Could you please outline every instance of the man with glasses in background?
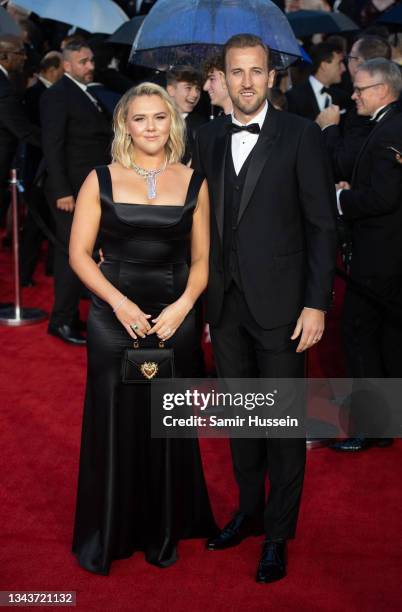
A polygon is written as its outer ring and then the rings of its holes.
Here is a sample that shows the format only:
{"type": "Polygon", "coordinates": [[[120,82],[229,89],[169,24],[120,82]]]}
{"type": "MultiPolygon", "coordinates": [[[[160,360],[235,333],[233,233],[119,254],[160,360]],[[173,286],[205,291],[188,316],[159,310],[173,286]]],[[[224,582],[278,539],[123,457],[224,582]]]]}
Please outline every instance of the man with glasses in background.
{"type": "MultiPolygon", "coordinates": [[[[355,73],[353,97],[359,116],[370,117],[373,126],[356,159],[351,185],[345,181],[338,184],[337,201],[339,215],[351,224],[352,235],[351,282],[347,285],[343,315],[343,335],[348,374],[356,380],[371,378],[377,379],[402,377],[402,361],[400,349],[402,342],[402,261],[401,237],[402,233],[402,174],[394,152],[402,150],[402,112],[397,102],[402,90],[402,77],[398,65],[386,59],[373,59],[359,65],[355,73]]],[[[351,397],[351,416],[355,423],[354,437],[335,443],[332,448],[339,451],[357,452],[373,445],[383,447],[392,444],[392,438],[362,437],[371,418],[371,425],[376,428],[373,434],[381,435],[383,413],[378,401],[371,406],[369,394],[353,393],[351,397]],[[360,431],[356,419],[361,415],[364,419],[360,431]]]]}
{"type": "MultiPolygon", "coordinates": [[[[323,131],[323,134],[331,159],[335,180],[351,180],[353,169],[357,155],[373,127],[373,123],[370,118],[359,114],[354,107],[349,110],[341,123],[341,115],[339,106],[333,104],[321,111],[315,120],[323,131]]],[[[379,37],[371,35],[366,35],[355,40],[347,59],[347,65],[350,76],[353,82],[358,68],[365,61],[376,58],[382,58],[391,59],[391,47],[387,41],[379,37]]]]}

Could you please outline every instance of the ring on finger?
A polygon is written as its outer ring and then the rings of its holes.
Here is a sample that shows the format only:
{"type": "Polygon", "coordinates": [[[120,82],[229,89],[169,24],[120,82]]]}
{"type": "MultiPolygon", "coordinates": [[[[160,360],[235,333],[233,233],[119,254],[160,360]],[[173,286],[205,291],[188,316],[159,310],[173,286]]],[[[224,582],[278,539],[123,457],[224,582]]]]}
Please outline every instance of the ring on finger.
{"type": "Polygon", "coordinates": [[[138,324],[134,323],[135,324],[131,324],[130,326],[133,331],[136,332],[139,328],[138,324]]]}

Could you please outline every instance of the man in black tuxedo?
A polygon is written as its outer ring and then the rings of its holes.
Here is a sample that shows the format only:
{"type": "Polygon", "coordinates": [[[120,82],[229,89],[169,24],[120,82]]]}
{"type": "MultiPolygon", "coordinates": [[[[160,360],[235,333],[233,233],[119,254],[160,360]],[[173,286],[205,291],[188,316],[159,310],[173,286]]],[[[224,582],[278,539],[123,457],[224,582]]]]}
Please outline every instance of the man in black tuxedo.
{"type": "MultiPolygon", "coordinates": [[[[315,120],[323,130],[323,134],[331,159],[335,181],[345,180],[350,182],[357,156],[366,139],[369,135],[374,124],[368,116],[359,115],[354,106],[349,109],[341,124],[340,107],[334,104],[321,111],[315,120]]],[[[384,39],[371,35],[365,35],[358,38],[353,45],[347,59],[348,71],[353,82],[358,68],[366,60],[377,58],[391,59],[391,45],[384,39]]]]}
{"type": "Polygon", "coordinates": [[[342,74],[345,70],[344,61],[344,57],[336,45],[329,43],[321,43],[312,48],[311,53],[312,62],[311,74],[307,81],[293,87],[286,93],[288,104],[288,111],[309,119],[314,120],[322,110],[332,104],[336,104],[342,107],[349,104],[348,95],[341,89],[334,86],[341,82],[342,74]]]}
{"type": "Polygon", "coordinates": [[[22,41],[17,37],[9,35],[0,36],[0,218],[5,214],[7,207],[7,185],[11,163],[16,153],[19,142],[30,143],[36,147],[40,146],[40,129],[28,119],[21,101],[10,79],[14,74],[22,71],[26,56],[22,41]]]}
{"type": "MultiPolygon", "coordinates": [[[[397,101],[402,89],[402,79],[399,67],[391,61],[384,59],[372,59],[360,65],[355,75],[353,96],[359,115],[371,117],[374,125],[357,158],[351,183],[343,182],[338,185],[338,208],[340,215],[352,224],[352,241],[351,282],[347,288],[344,305],[343,320],[344,341],[349,375],[355,378],[402,378],[402,361],[400,351],[402,340],[402,174],[393,149],[402,150],[402,113],[397,101]]],[[[339,451],[359,451],[375,443],[383,446],[391,444],[391,439],[380,440],[353,437],[332,446],[339,451]]],[[[352,395],[352,418],[358,409],[354,404],[352,395]]]]}
{"type": "MultiPolygon", "coordinates": [[[[224,49],[226,81],[234,110],[233,116],[219,117],[198,131],[193,166],[207,177],[211,203],[211,243],[209,283],[207,293],[207,312],[218,375],[224,378],[251,378],[260,377],[299,378],[304,376],[304,351],[319,341],[324,330],[325,311],[329,308],[336,247],[335,222],[335,193],[325,149],[318,126],[302,118],[275,110],[266,100],[267,86],[271,88],[276,74],[268,68],[269,51],[260,38],[247,34],[231,37],[224,49]]],[[[262,556],[257,572],[257,582],[271,582],[285,576],[285,541],[294,537],[304,477],[305,439],[231,439],[232,460],[240,495],[238,512],[218,537],[207,542],[208,550],[217,550],[236,545],[245,537],[264,529],[266,538],[262,556]],[[265,482],[268,463],[271,489],[265,505],[265,482]]]]}
{"type": "Polygon", "coordinates": [[[73,344],[84,344],[85,340],[80,333],[77,326],[79,302],[82,286],[79,280],[70,268],[68,260],[68,245],[76,197],[83,182],[88,174],[95,166],[110,163],[110,145],[112,136],[111,119],[88,90],[87,85],[93,80],[94,66],[93,53],[84,41],[72,41],[66,45],[63,52],[65,75],[42,95],[40,102],[43,150],[47,166],[48,178],[46,189],[49,201],[53,203],[52,209],[55,220],[57,237],[65,245],[65,249],[55,248],[54,281],[55,299],[48,329],[49,333],[73,344]]]}

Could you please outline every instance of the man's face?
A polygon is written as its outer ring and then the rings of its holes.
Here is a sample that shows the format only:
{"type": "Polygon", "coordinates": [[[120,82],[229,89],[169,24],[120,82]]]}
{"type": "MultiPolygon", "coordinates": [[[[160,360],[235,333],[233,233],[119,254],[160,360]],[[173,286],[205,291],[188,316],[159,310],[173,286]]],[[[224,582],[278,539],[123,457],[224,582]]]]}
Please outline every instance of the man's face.
{"type": "Polygon", "coordinates": [[[274,71],[268,71],[268,58],[264,49],[260,46],[254,46],[256,47],[234,48],[229,49],[226,55],[226,82],[231,100],[233,104],[235,115],[238,119],[247,122],[255,116],[262,108],[266,100],[267,92],[267,88],[273,86],[275,75],[274,71]]]}
{"type": "Polygon", "coordinates": [[[374,114],[374,112],[384,104],[384,98],[386,85],[381,82],[381,78],[375,75],[373,76],[362,70],[357,70],[354,82],[354,91],[352,98],[356,104],[357,114],[364,116],[370,116],[374,114]]]}
{"type": "Polygon", "coordinates": [[[88,48],[84,47],[77,51],[72,51],[69,53],[68,60],[64,60],[64,70],[79,82],[85,85],[93,81],[94,71],[94,59],[93,52],[88,48]]]}
{"type": "Polygon", "coordinates": [[[2,52],[5,54],[6,58],[3,62],[7,70],[11,73],[15,72],[16,73],[22,71],[26,58],[26,53],[23,45],[15,44],[17,45],[12,45],[7,49],[2,52]]]}
{"type": "Polygon", "coordinates": [[[175,101],[178,108],[181,113],[192,113],[200,98],[201,90],[198,84],[185,81],[181,81],[167,86],[167,90],[169,94],[175,101]]]}
{"type": "Polygon", "coordinates": [[[348,69],[350,76],[353,82],[356,75],[357,69],[364,60],[359,54],[359,48],[360,42],[358,39],[353,45],[350,51],[348,58],[348,69]]]}
{"type": "Polygon", "coordinates": [[[323,62],[323,66],[326,72],[326,79],[327,85],[337,84],[341,82],[342,75],[346,69],[344,63],[344,57],[342,53],[333,53],[332,58],[330,62],[323,62]]]}
{"type": "Polygon", "coordinates": [[[208,72],[207,78],[202,89],[209,94],[212,105],[223,107],[226,100],[228,96],[228,91],[226,86],[225,81],[224,73],[215,68],[208,72]]]}

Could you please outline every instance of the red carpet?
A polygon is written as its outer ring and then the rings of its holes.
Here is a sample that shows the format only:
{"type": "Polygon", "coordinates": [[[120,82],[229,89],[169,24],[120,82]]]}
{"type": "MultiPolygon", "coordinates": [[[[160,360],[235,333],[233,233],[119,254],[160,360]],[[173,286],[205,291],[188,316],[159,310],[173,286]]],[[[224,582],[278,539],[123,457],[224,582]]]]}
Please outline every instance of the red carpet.
{"type": "MultiPolygon", "coordinates": [[[[79,568],[70,552],[85,373],[85,350],[70,347],[47,335],[44,323],[33,327],[10,328],[0,327],[1,351],[1,449],[0,462],[1,484],[0,512],[1,530],[0,569],[0,590],[76,590],[79,610],[230,610],[234,611],[265,610],[375,612],[400,610],[402,594],[401,488],[402,476],[402,444],[399,440],[391,449],[373,449],[354,456],[338,455],[324,448],[309,452],[303,502],[297,538],[289,547],[289,577],[275,585],[258,585],[253,581],[262,538],[251,538],[233,550],[211,553],[204,550],[202,541],[182,542],[179,549],[180,559],[175,566],[161,571],[145,563],[142,554],[114,563],[109,578],[92,575],[79,568]]],[[[217,522],[225,521],[236,504],[235,492],[227,444],[225,440],[202,440],[203,460],[217,522]]],[[[310,375],[341,375],[336,320],[331,319],[326,340],[310,358],[310,375]]],[[[50,309],[51,282],[37,273],[38,285],[23,292],[26,305],[50,309]]],[[[2,252],[0,256],[0,301],[12,301],[10,257],[2,252]]]]}

